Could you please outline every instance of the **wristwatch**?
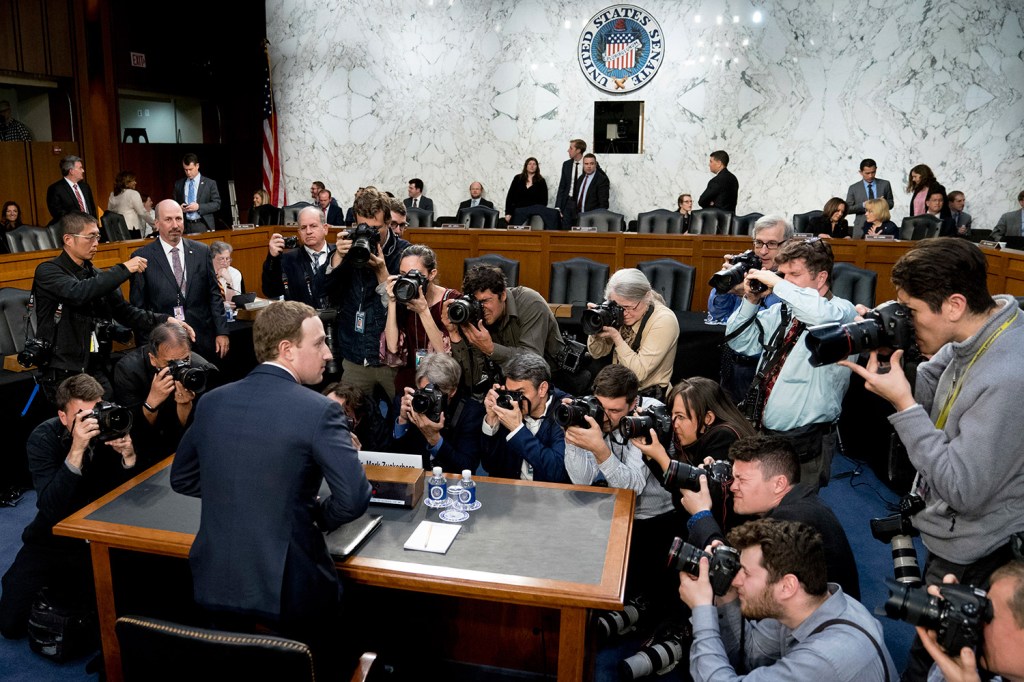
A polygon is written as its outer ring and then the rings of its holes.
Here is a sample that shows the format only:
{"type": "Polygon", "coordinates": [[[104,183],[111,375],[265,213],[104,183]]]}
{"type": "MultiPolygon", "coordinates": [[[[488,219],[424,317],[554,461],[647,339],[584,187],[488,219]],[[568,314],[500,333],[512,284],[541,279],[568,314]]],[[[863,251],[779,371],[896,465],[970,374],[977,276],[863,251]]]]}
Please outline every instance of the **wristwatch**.
{"type": "Polygon", "coordinates": [[[143,408],[147,411],[152,413],[156,413],[158,409],[152,406],[147,402],[143,402],[143,408]]]}

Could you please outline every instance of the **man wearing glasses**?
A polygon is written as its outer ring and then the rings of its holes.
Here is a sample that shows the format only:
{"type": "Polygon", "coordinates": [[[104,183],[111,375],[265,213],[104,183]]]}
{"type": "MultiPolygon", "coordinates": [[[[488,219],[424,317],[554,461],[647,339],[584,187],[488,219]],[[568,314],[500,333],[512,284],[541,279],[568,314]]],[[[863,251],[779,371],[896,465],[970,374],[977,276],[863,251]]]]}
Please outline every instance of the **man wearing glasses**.
{"type": "Polygon", "coordinates": [[[326,267],[335,246],[327,243],[328,228],[324,221],[324,213],[318,207],[308,206],[299,211],[298,237],[301,247],[286,250],[284,237],[279,233],[272,234],[262,272],[262,290],[267,297],[299,301],[310,305],[317,310],[327,307],[326,267]]]}
{"type": "MultiPolygon", "coordinates": [[[[104,397],[109,400],[113,394],[109,375],[109,355],[111,348],[110,323],[114,321],[147,332],[157,325],[168,321],[177,322],[167,315],[144,310],[124,301],[119,287],[134,274],[144,272],[147,266],[146,258],[135,256],[123,263],[104,271],[94,268],[91,261],[96,254],[100,231],[95,217],[77,211],[66,214],[61,220],[63,251],[59,256],[38,265],[35,271],[33,285],[37,318],[36,338],[51,345],[53,358],[43,364],[40,383],[48,399],[53,402],[57,386],[66,378],[81,373],[88,373],[98,380],[104,389],[104,397]]],[[[183,326],[194,339],[194,333],[190,326],[182,322],[183,326]]]]}
{"type": "Polygon", "coordinates": [[[407,218],[407,211],[404,203],[396,198],[392,198],[390,204],[390,218],[388,221],[388,226],[394,236],[402,240],[405,231],[409,226],[407,218]]]}

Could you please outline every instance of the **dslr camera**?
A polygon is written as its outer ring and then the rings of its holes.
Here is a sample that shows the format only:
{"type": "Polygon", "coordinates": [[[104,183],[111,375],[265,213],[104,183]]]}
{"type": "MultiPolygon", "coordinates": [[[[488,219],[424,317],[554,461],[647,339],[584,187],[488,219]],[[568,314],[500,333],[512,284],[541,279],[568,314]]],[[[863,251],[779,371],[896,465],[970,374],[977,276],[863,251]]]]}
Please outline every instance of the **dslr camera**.
{"type": "Polygon", "coordinates": [[[697,467],[681,461],[673,459],[669,461],[669,466],[664,475],[663,483],[667,487],[673,487],[694,492],[699,492],[700,488],[699,476],[703,475],[707,477],[709,490],[713,491],[716,487],[727,488],[733,480],[731,462],[724,460],[717,460],[709,464],[697,467]]]}
{"type": "MultiPolygon", "coordinates": [[[[752,250],[748,250],[729,259],[730,266],[719,271],[710,278],[709,285],[715,288],[718,293],[727,293],[736,286],[743,283],[746,274],[750,269],[762,269],[762,262],[759,256],[752,250]]],[[[767,286],[757,280],[750,280],[750,290],[757,293],[767,290],[767,286]]]]}
{"type": "Polygon", "coordinates": [[[354,242],[346,255],[344,259],[359,267],[365,266],[369,261],[371,256],[376,254],[380,241],[380,235],[378,229],[363,223],[361,223],[347,231],[347,239],[354,242]]]}
{"type": "Polygon", "coordinates": [[[586,345],[578,341],[568,332],[562,332],[563,345],[556,358],[556,365],[560,369],[574,374],[579,371],[581,364],[587,356],[587,349],[586,345]]]}
{"type": "Polygon", "coordinates": [[[197,367],[192,367],[190,359],[168,360],[167,367],[169,375],[176,381],[180,382],[186,389],[195,393],[203,391],[206,386],[208,372],[205,368],[197,367]]]}
{"type": "Polygon", "coordinates": [[[105,442],[123,437],[130,431],[133,423],[133,418],[130,410],[114,403],[106,402],[99,402],[91,412],[78,415],[80,419],[94,418],[97,422],[101,432],[94,438],[101,442],[105,442]]]}
{"type": "Polygon", "coordinates": [[[452,324],[459,325],[476,325],[479,321],[483,319],[483,313],[482,306],[472,295],[466,294],[451,301],[448,307],[448,317],[452,324]]]}
{"type": "Polygon", "coordinates": [[[284,248],[289,249],[295,249],[299,247],[299,240],[297,236],[290,236],[284,238],[284,248]]]}
{"type": "Polygon", "coordinates": [[[655,405],[636,415],[623,417],[619,423],[619,431],[624,439],[643,438],[645,443],[649,445],[653,442],[649,431],[653,429],[660,443],[665,446],[670,442],[672,434],[672,418],[668,408],[663,405],[655,405]]]}
{"type": "Polygon", "coordinates": [[[33,366],[41,368],[47,366],[51,361],[53,357],[53,348],[51,343],[47,340],[36,338],[31,338],[26,340],[23,350],[17,354],[17,362],[23,367],[28,368],[33,366]]]}
{"type": "Polygon", "coordinates": [[[581,316],[581,324],[583,332],[589,336],[599,333],[606,327],[620,328],[624,322],[624,309],[614,301],[606,300],[598,306],[584,310],[581,316]]]}
{"type": "Polygon", "coordinates": [[[129,343],[132,339],[132,330],[112,320],[101,320],[95,322],[95,331],[97,339],[100,343],[106,343],[117,342],[123,344],[129,343]]]}
{"type": "Polygon", "coordinates": [[[912,350],[915,345],[914,328],[907,308],[896,301],[888,301],[865,313],[863,320],[846,324],[830,323],[809,328],[805,342],[810,352],[810,361],[813,366],[821,366],[834,363],[860,353],[881,348],[912,350]]]}
{"type": "Polygon", "coordinates": [[[395,282],[393,289],[396,300],[402,303],[407,303],[417,298],[421,290],[425,297],[429,282],[428,277],[417,270],[413,269],[398,278],[395,282]]]}
{"type": "Polygon", "coordinates": [[[985,591],[971,586],[954,584],[944,584],[939,587],[941,597],[930,595],[926,586],[915,586],[903,585],[887,578],[890,594],[884,606],[884,612],[888,617],[935,630],[941,647],[952,656],[957,656],[963,647],[976,647],[981,639],[983,625],[991,620],[993,615],[992,605],[985,591]]]}
{"type": "Polygon", "coordinates": [[[916,495],[906,495],[900,500],[898,512],[887,517],[871,519],[870,524],[872,534],[875,539],[891,545],[896,581],[904,585],[917,586],[921,585],[922,579],[912,538],[920,534],[912,524],[911,517],[925,508],[925,504],[922,498],[916,495]]]}
{"type": "Polygon", "coordinates": [[[448,400],[447,395],[431,383],[424,387],[416,390],[412,395],[412,409],[416,412],[424,415],[433,422],[438,423],[440,422],[441,415],[447,406],[448,400]]]}
{"type": "Polygon", "coordinates": [[[722,596],[727,593],[740,568],[740,553],[734,548],[723,545],[716,546],[710,554],[676,537],[673,541],[668,558],[668,565],[670,569],[687,573],[692,576],[699,576],[699,563],[701,558],[706,557],[709,561],[709,569],[708,576],[715,595],[722,596]]]}
{"type": "Polygon", "coordinates": [[[506,388],[498,388],[497,393],[496,405],[504,409],[510,410],[519,405],[524,401],[528,402],[524,394],[521,390],[510,390],[506,388]]]}
{"type": "Polygon", "coordinates": [[[591,416],[600,426],[604,418],[604,410],[599,400],[592,395],[572,399],[571,402],[559,404],[555,409],[554,416],[556,423],[564,429],[573,426],[578,426],[584,428],[590,428],[585,419],[586,416],[591,416]]]}

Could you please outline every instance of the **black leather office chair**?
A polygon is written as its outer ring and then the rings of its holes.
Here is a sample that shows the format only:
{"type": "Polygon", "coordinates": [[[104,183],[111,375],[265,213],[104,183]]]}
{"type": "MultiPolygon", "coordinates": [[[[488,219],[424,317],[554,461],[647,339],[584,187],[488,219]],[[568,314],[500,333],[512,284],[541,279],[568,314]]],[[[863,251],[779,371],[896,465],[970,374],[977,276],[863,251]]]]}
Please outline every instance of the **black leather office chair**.
{"type": "Polygon", "coordinates": [[[662,295],[668,307],[677,313],[689,312],[696,273],[696,268],[670,259],[660,259],[638,263],[636,267],[647,277],[653,289],[662,295]]]}
{"type": "Polygon", "coordinates": [[[433,227],[433,212],[424,209],[407,207],[407,221],[412,228],[421,227],[433,227]]]}
{"type": "Polygon", "coordinates": [[[605,286],[609,278],[609,266],[583,257],[551,263],[551,276],[548,301],[552,303],[585,304],[589,302],[599,302],[603,300],[605,286]]]}
{"type": "Polygon", "coordinates": [[[18,253],[59,248],[63,248],[63,240],[59,245],[53,241],[50,233],[46,228],[23,225],[5,234],[10,253],[18,253]]]}
{"type": "Polygon", "coordinates": [[[105,242],[125,241],[131,238],[126,222],[123,215],[115,212],[108,211],[103,214],[101,228],[105,242]]]}
{"type": "Polygon", "coordinates": [[[835,263],[833,267],[831,289],[834,295],[857,304],[862,304],[872,309],[875,305],[875,298],[878,273],[871,270],[862,269],[848,263],[835,263]]]}
{"type": "Polygon", "coordinates": [[[304,208],[311,206],[313,206],[313,203],[302,201],[285,206],[281,209],[282,213],[282,223],[285,225],[297,225],[299,212],[304,208]]]}
{"type": "Polygon", "coordinates": [[[284,221],[283,214],[285,210],[271,205],[260,205],[249,210],[249,222],[257,226],[278,225],[283,225],[284,221]]]}
{"type": "Polygon", "coordinates": [[[625,219],[623,214],[613,212],[606,209],[597,209],[579,214],[577,224],[582,227],[596,227],[598,232],[622,232],[625,227],[625,219]]]}
{"type": "Polygon", "coordinates": [[[690,233],[695,234],[712,235],[716,234],[721,235],[725,235],[729,234],[733,214],[729,212],[713,208],[707,209],[696,210],[691,213],[690,233]]]}
{"type": "Polygon", "coordinates": [[[499,210],[488,208],[484,206],[475,207],[460,209],[456,221],[470,228],[485,228],[492,229],[496,227],[499,214],[499,210]]]}
{"type": "Polygon", "coordinates": [[[11,287],[0,288],[0,355],[15,355],[23,349],[26,334],[25,321],[26,306],[30,295],[30,291],[11,287]]]}
{"type": "Polygon", "coordinates": [[[823,215],[822,210],[813,210],[808,212],[799,214],[794,214],[792,220],[795,233],[805,233],[809,232],[808,224],[811,218],[817,217],[823,215]]]}
{"type": "Polygon", "coordinates": [[[682,215],[676,211],[672,211],[665,209],[660,209],[651,211],[638,214],[637,223],[637,234],[680,234],[682,231],[682,215]]]}
{"type": "MultiPolygon", "coordinates": [[[[277,636],[220,631],[178,624],[147,617],[124,616],[117,619],[115,629],[120,646],[123,677],[126,682],[178,682],[182,680],[221,682],[225,680],[283,680],[296,681],[316,679],[311,649],[304,643],[277,636]]],[[[364,654],[351,679],[355,681],[367,680],[376,654],[364,654]]]]}
{"type": "Polygon", "coordinates": [[[933,216],[927,215],[905,217],[901,226],[899,239],[904,240],[919,240],[938,236],[941,226],[941,221],[933,216]]]}
{"type": "Polygon", "coordinates": [[[748,236],[752,234],[753,227],[757,220],[764,216],[763,214],[755,212],[742,216],[734,216],[730,228],[730,234],[740,236],[748,236]]]}
{"type": "Polygon", "coordinates": [[[45,228],[49,233],[51,239],[57,248],[63,248],[63,241],[62,228],[60,222],[59,222],[49,225],[45,228]]]}
{"type": "Polygon", "coordinates": [[[518,286],[520,264],[518,260],[509,259],[497,254],[488,254],[478,257],[464,258],[464,278],[470,269],[478,265],[488,265],[501,269],[505,275],[506,281],[506,286],[511,287],[518,286]]]}

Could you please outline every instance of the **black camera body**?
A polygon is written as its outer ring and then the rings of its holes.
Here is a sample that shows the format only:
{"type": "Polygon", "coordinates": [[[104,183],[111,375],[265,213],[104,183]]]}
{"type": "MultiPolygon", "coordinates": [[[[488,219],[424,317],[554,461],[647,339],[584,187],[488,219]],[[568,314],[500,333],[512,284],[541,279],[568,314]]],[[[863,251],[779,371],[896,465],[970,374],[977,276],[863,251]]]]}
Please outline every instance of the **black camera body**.
{"type": "Polygon", "coordinates": [[[168,361],[167,366],[169,375],[176,381],[180,382],[186,389],[196,393],[203,391],[206,386],[208,372],[205,368],[197,367],[192,367],[190,359],[168,361]]]}
{"type": "Polygon", "coordinates": [[[28,368],[33,366],[41,368],[45,367],[52,361],[53,355],[53,347],[51,343],[45,339],[31,338],[26,340],[23,350],[18,353],[17,358],[18,363],[23,367],[28,368]]]}
{"type": "Polygon", "coordinates": [[[344,259],[357,266],[365,266],[369,261],[371,256],[376,254],[380,243],[380,235],[378,229],[363,223],[361,223],[347,231],[347,239],[353,242],[344,259]]]}
{"type": "Polygon", "coordinates": [[[284,237],[284,248],[289,249],[295,249],[299,247],[300,243],[298,237],[294,236],[284,237]]]}
{"type": "Polygon", "coordinates": [[[582,397],[573,398],[569,403],[563,403],[557,406],[554,413],[555,422],[564,429],[573,426],[578,426],[584,428],[590,428],[585,419],[586,415],[592,417],[600,426],[604,419],[604,412],[603,407],[597,397],[590,395],[582,397]]]}
{"type": "Polygon", "coordinates": [[[427,386],[417,389],[412,395],[412,409],[416,412],[424,415],[433,422],[440,423],[441,416],[448,403],[448,396],[433,384],[428,384],[427,386]]]}
{"type": "Polygon", "coordinates": [[[918,535],[918,530],[912,525],[911,517],[924,509],[926,505],[923,499],[917,495],[907,495],[900,499],[898,512],[887,517],[870,519],[870,525],[872,534],[875,539],[885,543],[891,542],[894,537],[900,535],[909,535],[914,536],[918,535]]]}
{"type": "Polygon", "coordinates": [[[930,595],[925,586],[907,586],[887,579],[890,595],[884,606],[884,611],[889,617],[937,631],[939,645],[949,654],[957,656],[963,647],[976,647],[980,641],[984,624],[992,620],[992,605],[985,591],[968,585],[946,584],[939,586],[941,597],[930,595]]]}
{"type": "MultiPolygon", "coordinates": [[[[762,269],[762,262],[759,256],[752,250],[748,250],[729,259],[730,266],[719,271],[710,278],[709,285],[715,288],[718,293],[727,293],[745,280],[745,275],[750,269],[762,269]]],[[[750,280],[750,290],[757,293],[767,290],[767,286],[757,280],[750,280]]]]}
{"type": "Polygon", "coordinates": [[[317,315],[323,324],[325,335],[325,344],[330,351],[332,355],[331,359],[326,362],[324,371],[326,376],[337,376],[339,373],[339,363],[338,358],[340,354],[335,344],[335,332],[337,317],[337,309],[333,308],[322,307],[317,309],[317,315]]]}
{"type": "Polygon", "coordinates": [[[624,323],[624,309],[614,301],[606,300],[598,306],[584,310],[581,316],[581,324],[583,332],[589,336],[599,333],[606,327],[620,328],[624,323]]]}
{"type": "Polygon", "coordinates": [[[476,325],[479,321],[483,319],[483,310],[481,304],[473,296],[466,294],[451,301],[448,307],[448,317],[451,323],[457,325],[476,325]]]}
{"type": "Polygon", "coordinates": [[[814,366],[822,366],[844,360],[847,356],[881,348],[912,350],[916,342],[913,326],[908,308],[896,301],[888,301],[865,313],[862,321],[843,324],[833,323],[815,326],[808,329],[806,344],[810,352],[810,363],[814,366]]]}
{"type": "Polygon", "coordinates": [[[78,418],[95,418],[100,428],[100,433],[94,438],[101,442],[105,442],[120,438],[129,433],[133,423],[133,418],[130,410],[114,403],[102,401],[98,403],[92,411],[81,416],[78,418]]]}
{"type": "Polygon", "coordinates": [[[522,390],[510,390],[506,388],[498,388],[497,393],[496,405],[504,409],[510,410],[527,400],[522,390]]]}
{"type": "Polygon", "coordinates": [[[700,559],[706,557],[709,561],[709,569],[708,576],[715,595],[722,596],[727,593],[740,568],[740,553],[734,548],[723,545],[716,546],[710,554],[676,537],[673,542],[669,552],[668,565],[671,569],[687,573],[693,576],[699,576],[700,569],[699,565],[700,559]]]}
{"type": "Polygon", "coordinates": [[[418,298],[420,290],[422,291],[425,298],[429,281],[428,277],[414,269],[396,279],[393,289],[396,300],[402,303],[407,303],[418,298]]]}
{"type": "Polygon", "coordinates": [[[666,447],[671,440],[672,432],[672,418],[669,409],[663,405],[655,405],[635,415],[622,418],[619,423],[619,431],[624,439],[642,438],[647,445],[653,442],[649,431],[653,429],[660,443],[666,447]]]}
{"type": "Polygon", "coordinates": [[[713,490],[717,486],[727,488],[731,483],[733,479],[731,462],[724,460],[717,460],[711,463],[697,467],[681,461],[672,459],[664,476],[664,484],[668,487],[675,487],[681,490],[700,491],[700,483],[699,478],[702,474],[707,477],[709,490],[713,490]]]}
{"type": "Polygon", "coordinates": [[[100,343],[108,343],[117,342],[123,344],[129,343],[132,339],[132,331],[131,329],[112,320],[99,320],[95,322],[95,331],[97,339],[100,343]]]}
{"type": "Polygon", "coordinates": [[[561,349],[556,356],[556,364],[558,368],[567,372],[574,374],[579,371],[582,363],[588,356],[587,348],[585,344],[575,340],[569,332],[562,332],[563,344],[561,349]]]}

